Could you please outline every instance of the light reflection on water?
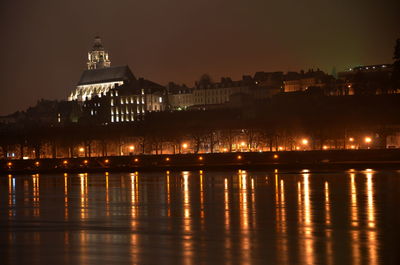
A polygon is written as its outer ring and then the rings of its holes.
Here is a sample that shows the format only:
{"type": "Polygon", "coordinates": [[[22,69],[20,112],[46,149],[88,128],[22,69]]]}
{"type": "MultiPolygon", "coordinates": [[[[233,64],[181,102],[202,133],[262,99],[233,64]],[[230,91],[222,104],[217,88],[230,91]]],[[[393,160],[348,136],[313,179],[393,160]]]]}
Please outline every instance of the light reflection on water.
{"type": "Polygon", "coordinates": [[[0,208],[1,234],[6,240],[0,246],[0,250],[11,264],[26,262],[33,264],[72,264],[148,263],[195,264],[202,263],[245,264],[267,262],[274,264],[381,264],[396,261],[397,253],[383,250],[393,248],[399,220],[396,212],[399,198],[396,192],[400,190],[400,176],[398,172],[352,171],[341,173],[314,173],[306,171],[296,174],[240,171],[234,172],[185,171],[181,172],[145,173],[65,174],[61,176],[42,175],[22,176],[9,175],[1,179],[0,208]],[[388,234],[387,227],[392,228],[388,234]]]}

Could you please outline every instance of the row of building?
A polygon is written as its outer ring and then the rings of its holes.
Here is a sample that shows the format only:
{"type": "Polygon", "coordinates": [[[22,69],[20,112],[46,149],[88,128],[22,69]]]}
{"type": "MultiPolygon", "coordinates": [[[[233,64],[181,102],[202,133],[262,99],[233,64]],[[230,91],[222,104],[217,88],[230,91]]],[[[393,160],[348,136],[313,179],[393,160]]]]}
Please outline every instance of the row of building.
{"type": "MultiPolygon", "coordinates": [[[[146,113],[170,110],[181,110],[235,107],[240,106],[244,101],[251,102],[268,98],[279,93],[295,93],[307,91],[318,91],[327,95],[352,95],[357,93],[357,88],[367,75],[379,76],[379,78],[389,78],[392,66],[388,64],[353,68],[339,74],[339,78],[329,75],[318,69],[298,72],[258,72],[251,76],[244,76],[241,80],[235,81],[228,77],[224,77],[218,82],[212,81],[210,77],[205,75],[191,87],[170,82],[166,87],[143,78],[138,78],[133,74],[128,66],[112,66],[108,53],[103,47],[100,37],[96,37],[92,49],[88,54],[87,70],[84,71],[76,87],[68,97],[68,101],[77,102],[81,107],[85,118],[103,124],[140,121],[144,119],[146,113]]],[[[384,89],[375,89],[374,93],[384,92],[384,89]]],[[[360,85],[366,87],[365,82],[360,85]]]]}

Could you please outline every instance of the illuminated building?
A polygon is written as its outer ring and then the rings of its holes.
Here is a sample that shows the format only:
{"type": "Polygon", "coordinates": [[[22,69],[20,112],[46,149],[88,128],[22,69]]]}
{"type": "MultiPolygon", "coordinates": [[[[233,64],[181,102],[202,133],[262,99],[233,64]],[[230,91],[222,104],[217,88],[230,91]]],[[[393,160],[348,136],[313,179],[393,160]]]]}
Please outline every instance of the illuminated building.
{"type": "Polygon", "coordinates": [[[165,91],[164,87],[151,81],[141,78],[136,78],[128,66],[117,66],[111,67],[111,62],[108,54],[102,45],[99,37],[96,37],[93,48],[88,54],[87,70],[83,72],[77,86],[67,99],[70,101],[75,101],[81,104],[83,113],[82,120],[103,124],[126,122],[131,122],[143,120],[146,112],[158,111],[162,111],[166,109],[165,91]]]}

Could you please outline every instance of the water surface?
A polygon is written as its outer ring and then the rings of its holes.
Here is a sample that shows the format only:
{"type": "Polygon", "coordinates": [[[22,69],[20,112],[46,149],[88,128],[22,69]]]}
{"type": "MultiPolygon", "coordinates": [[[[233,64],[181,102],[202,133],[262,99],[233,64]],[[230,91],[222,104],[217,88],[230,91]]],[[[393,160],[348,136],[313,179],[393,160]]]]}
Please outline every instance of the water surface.
{"type": "Polygon", "coordinates": [[[400,173],[395,171],[377,171],[367,170],[330,173],[314,173],[305,171],[296,173],[239,171],[217,172],[204,171],[182,172],[89,174],[0,176],[0,264],[234,264],[400,264],[399,210],[400,196],[400,173]]]}

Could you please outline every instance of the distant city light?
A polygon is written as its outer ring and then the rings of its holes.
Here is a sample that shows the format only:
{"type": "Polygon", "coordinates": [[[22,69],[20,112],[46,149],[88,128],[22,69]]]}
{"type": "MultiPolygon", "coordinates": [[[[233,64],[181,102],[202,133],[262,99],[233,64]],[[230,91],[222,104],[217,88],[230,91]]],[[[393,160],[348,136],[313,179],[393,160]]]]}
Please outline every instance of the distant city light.
{"type": "Polygon", "coordinates": [[[202,160],[203,160],[203,157],[201,156],[197,159],[202,160]]]}
{"type": "Polygon", "coordinates": [[[182,146],[184,149],[188,148],[188,144],[187,143],[183,143],[182,146]]]}
{"type": "Polygon", "coordinates": [[[105,159],[104,161],[106,164],[109,163],[109,159],[105,159]]]}
{"type": "Polygon", "coordinates": [[[280,145],[278,148],[279,151],[282,151],[283,149],[282,145],[281,147],[280,145]]]}
{"type": "Polygon", "coordinates": [[[280,157],[276,154],[274,154],[273,157],[274,159],[278,159],[280,157]]]}
{"type": "Polygon", "coordinates": [[[37,160],[35,163],[35,167],[36,165],[38,167],[40,164],[39,160],[38,162],[37,160]]]}
{"type": "Polygon", "coordinates": [[[242,158],[241,154],[240,156],[239,154],[237,157],[238,160],[241,160],[242,158]]]}
{"type": "Polygon", "coordinates": [[[351,149],[355,149],[355,145],[351,145],[350,149],[351,147],[351,149]]]}
{"type": "Polygon", "coordinates": [[[239,144],[243,147],[247,146],[245,145],[247,144],[243,141],[239,144]]]}
{"type": "Polygon", "coordinates": [[[13,165],[12,162],[8,162],[7,165],[9,167],[11,167],[13,165]]]}
{"type": "Polygon", "coordinates": [[[134,162],[138,162],[139,160],[140,159],[136,158],[135,157],[134,162]]]}
{"type": "Polygon", "coordinates": [[[79,150],[79,152],[84,152],[86,150],[82,147],[80,147],[79,150]]]}
{"type": "Polygon", "coordinates": [[[66,161],[65,159],[63,162],[64,165],[67,165],[68,163],[67,159],[66,161]]]}
{"type": "Polygon", "coordinates": [[[367,144],[372,142],[372,139],[369,137],[365,137],[365,139],[364,139],[367,144]]]}
{"type": "Polygon", "coordinates": [[[129,145],[129,150],[132,151],[134,151],[135,148],[132,144],[130,147],[129,145]]]}
{"type": "Polygon", "coordinates": [[[324,145],[323,148],[325,150],[329,149],[328,148],[328,146],[324,145]]]}
{"type": "Polygon", "coordinates": [[[354,138],[350,137],[349,140],[351,142],[355,141],[354,140],[354,138]]]}
{"type": "Polygon", "coordinates": [[[84,160],[83,162],[84,164],[88,164],[88,160],[84,160]]]}
{"type": "Polygon", "coordinates": [[[170,158],[168,157],[164,159],[167,161],[170,161],[170,158]]]}
{"type": "Polygon", "coordinates": [[[306,139],[302,139],[302,143],[303,145],[307,145],[308,144],[308,140],[306,139]]]}

